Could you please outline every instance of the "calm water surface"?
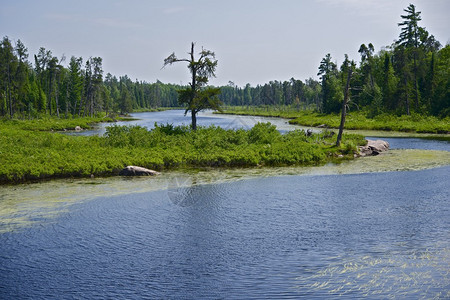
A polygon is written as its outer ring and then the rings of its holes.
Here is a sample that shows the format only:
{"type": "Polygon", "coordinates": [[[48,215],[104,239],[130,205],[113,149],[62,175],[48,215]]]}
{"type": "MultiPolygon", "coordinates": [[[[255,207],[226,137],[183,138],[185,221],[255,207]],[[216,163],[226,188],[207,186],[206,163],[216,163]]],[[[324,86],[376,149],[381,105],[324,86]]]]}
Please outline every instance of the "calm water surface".
{"type": "MultiPolygon", "coordinates": [[[[126,180],[121,178],[96,181],[91,185],[84,181],[46,183],[0,190],[0,217],[5,218],[28,218],[27,226],[7,226],[0,222],[0,299],[233,299],[296,298],[347,299],[366,297],[373,299],[399,298],[404,299],[450,299],[450,164],[439,167],[415,171],[382,172],[334,175],[301,174],[285,176],[259,176],[247,179],[198,181],[195,175],[183,174],[167,177],[126,180]],[[140,188],[156,183],[162,186],[147,190],[140,188]],[[56,202],[59,211],[53,215],[44,212],[52,211],[56,202]],[[113,190],[112,186],[127,186],[120,192],[113,190]],[[69,189],[76,185],[82,186],[70,195],[69,189]]],[[[389,139],[396,149],[413,148],[450,151],[449,143],[416,139],[389,139]]],[[[222,126],[230,120],[215,116],[222,126]]],[[[211,176],[221,177],[219,171],[211,176]]]]}
{"type": "MultiPolygon", "coordinates": [[[[210,111],[198,113],[197,122],[197,126],[208,126],[213,125],[228,129],[235,129],[240,128],[249,129],[259,122],[270,122],[275,125],[280,131],[285,132],[290,130],[307,128],[302,126],[290,125],[287,120],[279,118],[272,118],[252,116],[239,116],[214,114],[210,111]]],[[[191,125],[191,118],[189,114],[184,117],[184,110],[167,110],[169,111],[138,113],[133,113],[131,116],[140,120],[120,122],[114,123],[118,125],[137,125],[149,128],[150,129],[154,128],[155,122],[159,124],[172,124],[176,126],[183,125],[191,125]]],[[[111,126],[111,123],[104,123],[92,130],[88,130],[80,132],[72,132],[72,134],[81,135],[91,135],[95,134],[102,135],[106,132],[106,127],[111,126]]]]}

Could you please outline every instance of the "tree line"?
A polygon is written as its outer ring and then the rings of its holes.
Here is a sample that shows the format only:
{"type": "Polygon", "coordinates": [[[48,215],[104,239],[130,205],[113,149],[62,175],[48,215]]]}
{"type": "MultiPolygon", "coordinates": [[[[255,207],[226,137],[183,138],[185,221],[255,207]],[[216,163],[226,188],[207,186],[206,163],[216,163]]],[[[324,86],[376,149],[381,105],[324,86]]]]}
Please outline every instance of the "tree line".
{"type": "Polygon", "coordinates": [[[133,81],[126,75],[118,78],[109,73],[103,76],[102,57],[90,57],[85,60],[81,57],[72,56],[67,63],[64,56],[60,58],[53,56],[52,51],[41,47],[38,53],[33,56],[33,64],[30,60],[26,46],[19,40],[14,44],[8,37],[4,37],[0,43],[0,116],[32,118],[44,115],[50,115],[60,117],[85,116],[94,116],[101,112],[112,113],[127,113],[137,109],[149,109],[161,107],[173,107],[178,105],[178,95],[177,90],[181,88],[179,85],[167,84],[161,82],[149,83],[137,80],[133,81]]]}
{"type": "MultiPolygon", "coordinates": [[[[187,86],[159,82],[149,83],[144,81],[132,80],[126,75],[117,77],[109,73],[104,76],[101,57],[91,57],[85,60],[81,57],[72,56],[68,61],[64,56],[60,58],[53,56],[52,51],[41,47],[31,62],[26,46],[19,40],[14,44],[8,37],[4,37],[0,44],[0,116],[33,117],[44,115],[52,115],[60,117],[85,116],[93,116],[100,112],[113,113],[127,113],[137,110],[153,109],[163,107],[180,107],[179,92],[187,88],[187,86]]],[[[220,87],[219,100],[226,105],[295,105],[298,109],[313,105],[319,109],[321,87],[319,82],[311,78],[305,82],[292,78],[288,81],[271,81],[266,84],[253,87],[249,84],[242,88],[229,81],[228,85],[220,87]]]]}
{"type": "Polygon", "coordinates": [[[450,45],[443,46],[423,27],[419,26],[420,13],[412,3],[404,10],[406,15],[400,15],[403,21],[398,24],[401,30],[399,37],[393,44],[375,54],[374,47],[371,43],[361,45],[358,51],[361,57],[359,64],[349,60],[347,54],[339,69],[328,53],[320,62],[318,75],[321,81],[321,110],[325,113],[331,113],[340,111],[344,92],[343,88],[349,71],[354,71],[350,85],[351,85],[349,106],[354,106],[354,109],[366,109],[370,117],[383,113],[392,113],[409,115],[413,112],[421,114],[445,117],[450,115],[450,45]]]}
{"type": "Polygon", "coordinates": [[[268,105],[291,106],[304,109],[313,109],[327,114],[341,112],[348,75],[352,71],[347,106],[352,110],[365,110],[370,118],[383,113],[393,113],[398,115],[415,113],[445,117],[450,115],[450,44],[443,47],[425,28],[420,26],[421,16],[414,5],[410,4],[405,10],[405,15],[400,16],[403,21],[397,25],[401,28],[399,38],[391,45],[376,53],[372,43],[361,45],[358,51],[360,58],[360,62],[350,61],[347,54],[340,66],[332,59],[331,54],[326,54],[319,64],[318,70],[319,82],[311,78],[304,82],[293,78],[287,82],[273,81],[266,84],[252,87],[248,84],[243,88],[238,87],[232,82],[222,88],[220,98],[226,105],[268,105]]]}
{"type": "MultiPolygon", "coordinates": [[[[399,38],[391,45],[376,53],[373,44],[362,44],[358,51],[361,57],[360,62],[350,61],[346,54],[340,68],[328,53],[321,61],[318,70],[319,81],[309,78],[305,82],[292,78],[286,81],[274,81],[254,87],[248,84],[240,88],[232,82],[220,88],[219,100],[225,105],[254,106],[268,105],[291,106],[297,109],[313,109],[325,113],[338,113],[341,108],[347,76],[350,70],[354,73],[351,79],[347,105],[352,109],[367,110],[369,117],[384,113],[408,114],[415,113],[445,117],[450,115],[450,44],[443,47],[425,28],[420,26],[421,17],[415,6],[410,3],[401,18],[399,38]]],[[[85,60],[81,57],[72,56],[66,64],[66,57],[56,58],[49,49],[41,48],[33,58],[34,63],[30,62],[27,48],[19,39],[14,45],[8,37],[4,37],[0,44],[0,116],[10,116],[34,117],[44,114],[67,117],[72,116],[93,116],[100,112],[113,113],[126,113],[141,109],[149,109],[161,107],[177,107],[186,103],[179,100],[190,87],[159,82],[149,83],[144,81],[132,80],[127,75],[118,77],[108,74],[103,77],[102,57],[91,57],[85,60]]]]}
{"type": "Polygon", "coordinates": [[[249,83],[243,88],[236,86],[232,81],[226,86],[221,87],[221,93],[219,97],[224,104],[235,106],[263,106],[267,105],[288,106],[292,106],[298,109],[315,108],[320,109],[321,95],[321,87],[319,82],[311,78],[307,79],[305,82],[292,78],[287,81],[281,81],[275,80],[265,84],[252,87],[249,83]]]}

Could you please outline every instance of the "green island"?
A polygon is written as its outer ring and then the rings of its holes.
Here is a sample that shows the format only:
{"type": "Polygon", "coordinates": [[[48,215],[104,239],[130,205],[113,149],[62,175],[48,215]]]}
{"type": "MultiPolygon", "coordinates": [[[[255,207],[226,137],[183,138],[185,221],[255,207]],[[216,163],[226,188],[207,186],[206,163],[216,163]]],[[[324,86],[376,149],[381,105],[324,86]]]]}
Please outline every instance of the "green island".
{"type": "MultiPolygon", "coordinates": [[[[357,130],[394,131],[412,133],[428,133],[446,135],[449,139],[450,127],[450,117],[440,118],[434,116],[415,114],[398,116],[391,114],[382,114],[369,118],[366,112],[362,111],[354,111],[347,114],[345,129],[357,130]]],[[[218,113],[236,115],[247,115],[284,118],[289,119],[289,123],[299,125],[313,127],[338,128],[340,123],[340,115],[335,113],[326,114],[311,110],[298,111],[294,108],[290,107],[275,107],[277,106],[263,107],[228,106],[218,113]]]]}
{"type": "MultiPolygon", "coordinates": [[[[275,126],[268,123],[259,123],[249,130],[227,130],[217,127],[200,127],[195,131],[188,127],[175,127],[171,125],[158,125],[152,130],[137,126],[109,126],[105,136],[72,136],[56,132],[40,131],[40,129],[48,129],[50,125],[39,120],[33,121],[3,120],[0,124],[0,183],[11,183],[52,178],[102,176],[117,175],[120,169],[127,165],[137,165],[158,170],[192,168],[303,165],[318,165],[332,161],[353,158],[357,146],[365,144],[364,137],[357,135],[345,135],[340,147],[334,146],[334,138],[324,133],[306,136],[304,131],[298,130],[281,135],[275,126]]],[[[53,121],[49,123],[70,127],[72,120],[66,124],[61,120],[53,121]]]]}

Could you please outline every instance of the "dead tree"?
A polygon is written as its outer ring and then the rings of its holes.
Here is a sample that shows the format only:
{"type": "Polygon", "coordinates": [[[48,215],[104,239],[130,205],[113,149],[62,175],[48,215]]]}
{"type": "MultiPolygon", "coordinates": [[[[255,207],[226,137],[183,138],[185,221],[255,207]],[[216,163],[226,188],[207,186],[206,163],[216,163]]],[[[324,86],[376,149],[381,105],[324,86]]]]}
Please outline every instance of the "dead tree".
{"type": "Polygon", "coordinates": [[[338,135],[337,137],[336,146],[340,147],[340,143],[342,138],[346,116],[346,112],[349,95],[350,83],[351,78],[352,74],[352,68],[350,68],[348,72],[348,75],[345,89],[344,94],[344,99],[342,105],[342,109],[341,118],[338,135]]]}

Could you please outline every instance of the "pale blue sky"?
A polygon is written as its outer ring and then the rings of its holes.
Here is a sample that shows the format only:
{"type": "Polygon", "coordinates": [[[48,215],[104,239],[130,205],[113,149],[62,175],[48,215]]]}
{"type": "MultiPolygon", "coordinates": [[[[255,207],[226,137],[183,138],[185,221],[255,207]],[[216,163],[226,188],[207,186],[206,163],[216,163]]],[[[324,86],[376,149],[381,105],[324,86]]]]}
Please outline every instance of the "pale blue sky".
{"type": "Polygon", "coordinates": [[[220,1],[194,0],[190,1],[172,0],[17,0],[0,0],[0,36],[8,36],[13,40],[21,39],[33,55],[42,46],[52,51],[55,56],[81,56],[85,59],[91,56],[102,56],[105,74],[109,72],[117,76],[127,74],[130,78],[153,82],[158,79],[164,82],[187,84],[190,75],[185,65],[180,64],[161,69],[164,58],[174,51],[180,58],[190,50],[190,41],[195,41],[199,51],[202,46],[215,52],[218,60],[217,78],[210,81],[214,85],[225,85],[231,80],[240,86],[247,84],[263,84],[271,80],[287,80],[292,77],[303,80],[310,77],[317,78],[317,67],[326,53],[330,53],[335,61],[341,63],[346,52],[354,60],[360,60],[357,51],[361,43],[372,42],[377,51],[393,42],[401,32],[397,26],[404,8],[412,1],[422,13],[422,25],[444,45],[450,41],[450,0],[307,0],[234,0],[220,1]]]}

